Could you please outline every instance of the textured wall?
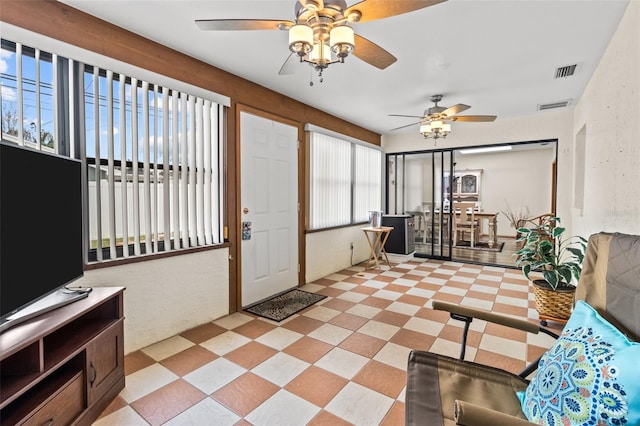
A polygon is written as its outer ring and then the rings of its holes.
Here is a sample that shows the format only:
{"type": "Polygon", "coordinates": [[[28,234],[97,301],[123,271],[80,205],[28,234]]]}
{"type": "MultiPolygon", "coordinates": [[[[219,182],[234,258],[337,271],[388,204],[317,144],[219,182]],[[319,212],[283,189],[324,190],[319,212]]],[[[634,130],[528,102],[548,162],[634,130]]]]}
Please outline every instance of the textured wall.
{"type": "Polygon", "coordinates": [[[86,271],[85,276],[74,284],[91,287],[122,286],[127,287],[124,293],[125,335],[125,353],[129,353],[194,327],[228,314],[229,302],[228,250],[225,248],[154,260],[86,271]]]}
{"type": "Polygon", "coordinates": [[[583,213],[576,209],[573,213],[574,232],[585,235],[600,231],[640,234],[640,1],[631,0],[621,22],[575,110],[574,131],[576,135],[585,128],[585,180],[583,213]]]}

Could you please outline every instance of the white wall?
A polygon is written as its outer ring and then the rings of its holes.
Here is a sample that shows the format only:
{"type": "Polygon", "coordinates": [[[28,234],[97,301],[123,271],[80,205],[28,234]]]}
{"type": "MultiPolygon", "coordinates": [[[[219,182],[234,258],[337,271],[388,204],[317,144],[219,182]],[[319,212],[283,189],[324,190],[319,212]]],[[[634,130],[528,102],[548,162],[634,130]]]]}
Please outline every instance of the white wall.
{"type": "Polygon", "coordinates": [[[364,233],[361,228],[368,225],[362,225],[306,234],[306,282],[310,282],[344,269],[368,259],[370,249],[364,233]],[[354,243],[353,259],[351,259],[350,242],[354,243]]]}
{"type": "Polygon", "coordinates": [[[578,209],[573,210],[574,232],[583,235],[588,235],[600,231],[640,234],[640,1],[630,1],[622,20],[575,110],[573,132],[576,136],[584,126],[585,131],[585,165],[584,209],[582,214],[578,209]]]}
{"type": "Polygon", "coordinates": [[[86,271],[85,276],[73,284],[91,287],[120,286],[126,287],[124,294],[124,313],[125,353],[129,353],[225,315],[229,313],[229,300],[228,249],[224,248],[141,262],[86,271]]]}
{"type": "Polygon", "coordinates": [[[523,151],[515,151],[470,155],[457,154],[455,158],[457,171],[482,169],[480,194],[481,208],[486,212],[498,212],[498,235],[515,237],[515,230],[503,213],[507,208],[507,200],[512,211],[518,211],[525,206],[529,208],[529,217],[534,217],[551,211],[552,175],[552,162],[555,156],[555,145],[551,144],[549,149],[538,149],[523,151]]]}

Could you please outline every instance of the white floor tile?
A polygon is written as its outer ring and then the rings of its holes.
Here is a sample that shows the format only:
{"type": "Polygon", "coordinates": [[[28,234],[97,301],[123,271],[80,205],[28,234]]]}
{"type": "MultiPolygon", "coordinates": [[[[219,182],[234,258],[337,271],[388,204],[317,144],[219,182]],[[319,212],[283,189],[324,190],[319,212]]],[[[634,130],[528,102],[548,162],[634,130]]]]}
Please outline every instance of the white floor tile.
{"type": "Polygon", "coordinates": [[[194,343],[178,335],[162,341],[142,349],[142,352],[154,359],[156,361],[160,361],[194,346],[194,343]]]}
{"type": "Polygon", "coordinates": [[[467,290],[462,288],[447,286],[445,285],[439,290],[440,292],[459,296],[463,296],[467,294],[467,290]]]}
{"type": "Polygon", "coordinates": [[[168,384],[178,379],[178,376],[163,366],[157,363],[126,376],[126,387],[121,391],[120,395],[128,404],[168,384]]]}
{"type": "Polygon", "coordinates": [[[279,352],[267,360],[252,369],[252,372],[269,381],[281,387],[283,387],[298,375],[310,366],[310,364],[299,359],[282,352],[279,352]]]}
{"type": "Polygon", "coordinates": [[[282,389],[249,414],[246,418],[247,421],[256,426],[263,426],[283,425],[294,426],[307,424],[320,410],[320,408],[309,402],[283,389],[282,389]]]}
{"type": "Polygon", "coordinates": [[[383,340],[389,340],[400,328],[400,327],[376,321],[370,320],[357,330],[359,331],[357,332],[371,336],[376,337],[383,340]]]}
{"type": "Polygon", "coordinates": [[[434,291],[420,288],[414,288],[416,287],[409,289],[406,293],[406,294],[418,296],[420,297],[431,298],[435,293],[434,291]]]}
{"type": "Polygon", "coordinates": [[[500,303],[518,307],[524,307],[524,308],[528,307],[528,301],[523,299],[518,298],[499,295],[496,298],[496,303],[500,303]]]}
{"type": "Polygon", "coordinates": [[[361,285],[367,287],[380,289],[386,286],[389,283],[382,281],[373,280],[369,280],[365,282],[361,285]]]}
{"type": "Polygon", "coordinates": [[[220,356],[224,355],[244,345],[251,341],[248,338],[232,331],[228,331],[201,343],[200,345],[220,356]]]}
{"type": "Polygon", "coordinates": [[[227,329],[232,329],[242,325],[250,321],[255,318],[239,312],[231,314],[214,321],[215,324],[227,329]]]}
{"type": "Polygon", "coordinates": [[[336,297],[339,299],[345,300],[356,303],[360,302],[366,298],[369,297],[365,294],[356,292],[346,292],[336,297]]]}
{"type": "Polygon", "coordinates": [[[356,287],[357,285],[352,283],[342,282],[338,282],[329,286],[329,287],[343,290],[348,291],[356,287]]]}
{"type": "Polygon", "coordinates": [[[283,328],[279,327],[272,330],[255,339],[258,342],[271,347],[278,350],[282,350],[296,341],[303,337],[303,335],[297,332],[283,328]]]}
{"type": "Polygon", "coordinates": [[[375,355],[373,359],[386,364],[400,369],[404,371],[407,367],[408,357],[411,349],[390,342],[385,344],[381,350],[375,355]]]}
{"type": "Polygon", "coordinates": [[[434,272],[439,274],[448,275],[453,275],[457,272],[455,270],[438,268],[434,272]]]}
{"type": "Polygon", "coordinates": [[[479,274],[481,275],[478,275],[478,279],[480,279],[488,281],[500,282],[502,281],[502,277],[494,275],[483,274],[479,274]]]}
{"type": "Polygon", "coordinates": [[[442,286],[446,284],[447,280],[442,279],[428,276],[422,279],[422,282],[437,285],[442,286]]]}
{"type": "Polygon", "coordinates": [[[473,284],[470,288],[471,291],[473,291],[490,294],[497,294],[498,292],[498,288],[479,284],[473,284]]]}
{"type": "Polygon", "coordinates": [[[349,278],[349,276],[347,275],[336,273],[335,273],[325,277],[325,278],[336,281],[342,281],[345,279],[349,278]]]}
{"type": "Polygon", "coordinates": [[[401,294],[403,293],[398,292],[381,289],[371,295],[374,297],[390,300],[396,300],[403,295],[401,294]]]}
{"type": "Polygon", "coordinates": [[[527,344],[496,336],[485,334],[482,337],[479,348],[488,351],[494,352],[503,355],[522,360],[526,360],[527,352],[527,344]]]}
{"type": "Polygon", "coordinates": [[[329,402],[325,409],[331,413],[346,420],[356,425],[379,425],[395,400],[356,383],[350,382],[329,402]]]}
{"type": "Polygon", "coordinates": [[[197,369],[182,378],[209,396],[218,389],[245,373],[247,370],[223,358],[219,358],[197,369]]]}
{"type": "Polygon", "coordinates": [[[404,286],[409,287],[413,287],[420,281],[406,279],[404,278],[398,278],[391,283],[394,284],[400,285],[404,286]]]}
{"type": "Polygon", "coordinates": [[[426,334],[433,336],[437,336],[441,332],[444,325],[442,323],[417,317],[413,317],[402,327],[410,330],[426,334]]]}
{"type": "MultiPolygon", "coordinates": [[[[430,349],[430,353],[431,352],[452,357],[457,359],[460,355],[461,349],[461,344],[459,343],[440,338],[437,338],[434,342],[430,349]]],[[[476,357],[477,349],[473,347],[467,346],[465,356],[465,360],[472,360],[476,357]]]]}
{"type": "Polygon", "coordinates": [[[330,324],[324,324],[307,335],[319,340],[330,344],[336,346],[352,334],[352,331],[330,324]]]}
{"type": "Polygon", "coordinates": [[[307,283],[300,287],[299,289],[305,291],[313,293],[315,293],[327,287],[320,285],[311,283],[307,283]]]}
{"type": "Polygon", "coordinates": [[[340,311],[339,311],[321,306],[316,306],[308,311],[302,314],[305,316],[322,321],[327,322],[336,316],[340,314],[340,311]]]}
{"type": "Polygon", "coordinates": [[[368,358],[336,347],[329,352],[317,361],[315,365],[347,379],[350,379],[356,375],[369,360],[368,358]]]}
{"type": "Polygon", "coordinates": [[[528,285],[524,285],[508,283],[502,283],[500,286],[501,289],[516,291],[523,292],[521,293],[526,293],[530,290],[529,289],[528,285]]]}
{"type": "Polygon", "coordinates": [[[453,275],[450,280],[451,281],[459,282],[464,283],[472,283],[477,279],[474,277],[470,277],[455,275],[453,275]]]}
{"type": "Polygon", "coordinates": [[[346,312],[347,313],[370,319],[372,318],[382,311],[382,309],[366,305],[362,305],[358,304],[348,309],[346,312]]]}
{"type": "Polygon", "coordinates": [[[464,297],[460,304],[464,306],[481,309],[487,311],[491,311],[493,307],[493,302],[488,300],[480,299],[469,297],[464,297]]]}
{"type": "Polygon", "coordinates": [[[92,423],[92,426],[111,426],[116,425],[139,426],[148,426],[149,424],[130,406],[126,406],[92,423]]]}
{"type": "MultiPolygon", "coordinates": [[[[186,426],[203,425],[210,424],[215,418],[215,424],[222,426],[231,426],[235,424],[240,420],[239,416],[211,398],[205,398],[204,400],[191,407],[162,425],[164,426],[186,426]]],[[[127,423],[113,423],[116,424],[129,424],[127,423]]]]}
{"type": "Polygon", "coordinates": [[[407,315],[412,316],[422,307],[419,306],[401,302],[395,301],[388,306],[385,310],[398,313],[407,315]]]}

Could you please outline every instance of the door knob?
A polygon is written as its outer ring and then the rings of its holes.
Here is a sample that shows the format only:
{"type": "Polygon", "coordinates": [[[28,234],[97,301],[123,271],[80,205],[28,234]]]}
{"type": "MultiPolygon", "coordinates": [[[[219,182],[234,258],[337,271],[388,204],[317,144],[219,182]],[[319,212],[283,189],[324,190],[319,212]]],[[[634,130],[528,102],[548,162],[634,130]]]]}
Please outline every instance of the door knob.
{"type": "Polygon", "coordinates": [[[244,214],[248,214],[249,213],[249,209],[245,207],[244,209],[243,207],[243,212],[244,214]]]}

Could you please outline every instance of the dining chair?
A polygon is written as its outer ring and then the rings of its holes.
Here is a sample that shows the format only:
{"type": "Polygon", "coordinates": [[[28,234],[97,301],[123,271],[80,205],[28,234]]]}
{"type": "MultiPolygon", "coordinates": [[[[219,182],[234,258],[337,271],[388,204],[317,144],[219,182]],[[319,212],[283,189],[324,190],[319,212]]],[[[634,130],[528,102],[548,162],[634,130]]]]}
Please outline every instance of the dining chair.
{"type": "Polygon", "coordinates": [[[475,217],[475,203],[471,202],[454,202],[452,214],[453,218],[453,246],[456,246],[458,242],[458,235],[460,232],[460,240],[464,241],[465,232],[469,232],[470,236],[470,246],[474,248],[479,236],[479,225],[478,221],[475,217]]]}
{"type": "Polygon", "coordinates": [[[432,226],[433,212],[434,212],[433,207],[433,202],[422,202],[422,212],[424,223],[423,243],[426,244],[428,235],[431,239],[432,232],[433,230],[432,226]]]}

